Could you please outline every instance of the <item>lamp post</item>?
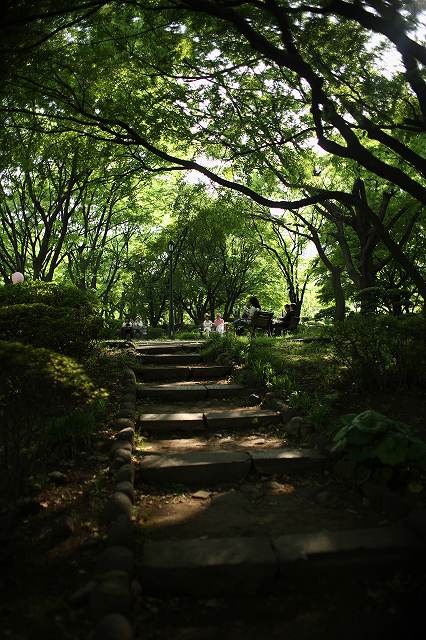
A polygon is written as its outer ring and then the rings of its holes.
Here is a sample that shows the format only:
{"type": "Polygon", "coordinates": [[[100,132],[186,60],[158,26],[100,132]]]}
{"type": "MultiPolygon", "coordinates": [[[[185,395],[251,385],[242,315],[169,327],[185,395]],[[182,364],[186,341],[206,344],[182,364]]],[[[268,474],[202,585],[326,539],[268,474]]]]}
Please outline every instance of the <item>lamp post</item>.
{"type": "Polygon", "coordinates": [[[169,328],[168,334],[169,338],[174,339],[175,335],[174,328],[174,316],[173,293],[173,254],[175,245],[173,240],[169,240],[168,244],[169,262],[169,284],[170,288],[169,297],[170,301],[169,314],[169,328]]]}

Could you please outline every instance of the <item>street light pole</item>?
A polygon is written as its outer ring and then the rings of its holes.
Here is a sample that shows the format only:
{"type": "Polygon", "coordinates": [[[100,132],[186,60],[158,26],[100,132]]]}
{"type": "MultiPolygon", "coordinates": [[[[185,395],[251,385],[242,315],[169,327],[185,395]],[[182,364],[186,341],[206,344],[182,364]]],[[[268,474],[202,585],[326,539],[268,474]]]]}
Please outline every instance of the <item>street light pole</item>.
{"type": "Polygon", "coordinates": [[[169,262],[169,281],[170,289],[169,296],[170,300],[169,315],[169,330],[168,332],[169,338],[174,339],[175,335],[174,326],[174,315],[173,292],[173,252],[175,246],[173,240],[170,240],[168,244],[169,262]]]}

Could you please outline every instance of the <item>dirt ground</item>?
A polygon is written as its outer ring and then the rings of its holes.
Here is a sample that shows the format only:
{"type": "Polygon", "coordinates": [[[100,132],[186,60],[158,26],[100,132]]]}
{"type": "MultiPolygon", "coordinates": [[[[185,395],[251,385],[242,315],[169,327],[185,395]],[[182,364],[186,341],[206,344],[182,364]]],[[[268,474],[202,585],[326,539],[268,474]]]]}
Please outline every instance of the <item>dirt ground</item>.
{"type": "Polygon", "coordinates": [[[361,493],[340,484],[327,472],[309,472],[273,477],[251,476],[240,485],[217,487],[201,487],[191,491],[184,487],[173,487],[162,489],[141,485],[137,487],[136,522],[141,539],[175,539],[205,537],[219,538],[230,536],[283,535],[289,533],[327,531],[342,529],[383,526],[389,524],[389,519],[376,512],[366,500],[362,498],[361,493]]]}
{"type": "Polygon", "coordinates": [[[64,480],[58,484],[44,476],[39,478],[40,486],[35,483],[31,497],[0,515],[0,590],[2,594],[0,602],[0,637],[12,640],[86,640],[92,625],[86,611],[71,603],[72,596],[92,578],[94,562],[103,545],[104,531],[100,515],[110,488],[110,480],[107,475],[108,467],[109,432],[100,432],[93,453],[84,452],[55,464],[54,469],[64,474],[64,480]]]}

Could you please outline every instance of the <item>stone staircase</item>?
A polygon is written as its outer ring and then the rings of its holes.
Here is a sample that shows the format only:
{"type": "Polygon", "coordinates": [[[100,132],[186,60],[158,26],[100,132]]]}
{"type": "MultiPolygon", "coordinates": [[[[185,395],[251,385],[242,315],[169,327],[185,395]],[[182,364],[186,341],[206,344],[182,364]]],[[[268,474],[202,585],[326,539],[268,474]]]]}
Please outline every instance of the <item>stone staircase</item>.
{"type": "Polygon", "coordinates": [[[312,500],[312,486],[325,493],[330,481],[329,459],[318,450],[289,448],[280,430],[281,413],[252,406],[251,390],[229,382],[230,368],[202,363],[199,352],[202,342],[139,346],[140,363],[136,368],[139,404],[138,429],[146,437],[146,446],[140,451],[135,484],[142,497],[136,502],[136,520],[139,530],[138,569],[144,593],[156,596],[227,597],[231,595],[241,597],[289,591],[289,587],[307,591],[337,576],[351,582],[358,575],[367,576],[424,561],[424,544],[401,524],[384,522],[383,517],[368,508],[351,508],[349,497],[336,506],[312,500]]]}

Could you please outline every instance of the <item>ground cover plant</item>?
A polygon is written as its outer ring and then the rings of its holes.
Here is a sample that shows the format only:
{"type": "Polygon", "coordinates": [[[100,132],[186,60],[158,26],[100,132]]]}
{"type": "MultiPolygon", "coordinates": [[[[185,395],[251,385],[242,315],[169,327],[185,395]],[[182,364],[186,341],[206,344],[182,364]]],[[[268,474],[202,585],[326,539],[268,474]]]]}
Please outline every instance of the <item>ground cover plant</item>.
{"type": "Polygon", "coordinates": [[[237,364],[236,375],[237,381],[277,393],[293,408],[305,415],[315,427],[325,432],[330,439],[340,426],[340,417],[352,410],[361,411],[371,409],[382,411],[410,422],[426,436],[426,428],[422,420],[422,388],[426,370],[425,353],[425,320],[421,317],[394,318],[389,316],[357,317],[342,324],[316,327],[305,327],[298,336],[270,337],[259,336],[252,339],[231,334],[223,341],[217,335],[210,338],[203,352],[219,360],[229,359],[237,364]]]}

